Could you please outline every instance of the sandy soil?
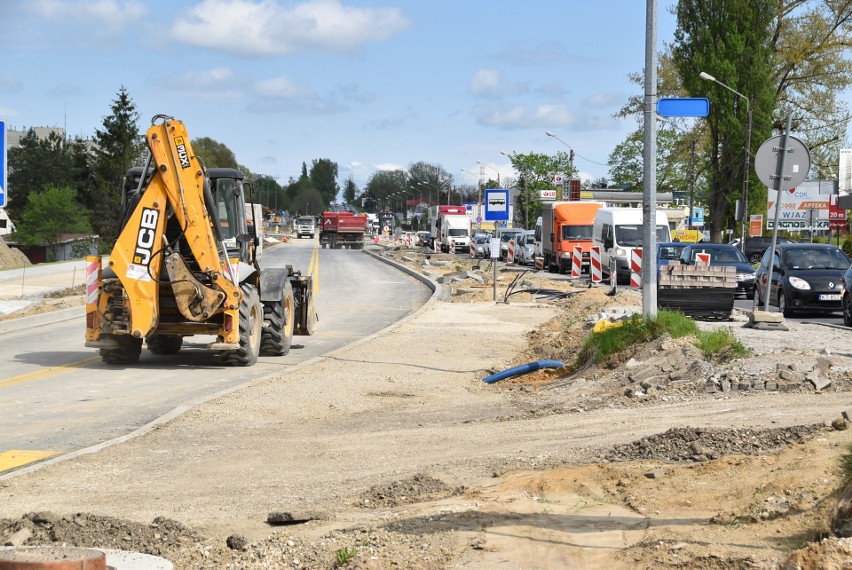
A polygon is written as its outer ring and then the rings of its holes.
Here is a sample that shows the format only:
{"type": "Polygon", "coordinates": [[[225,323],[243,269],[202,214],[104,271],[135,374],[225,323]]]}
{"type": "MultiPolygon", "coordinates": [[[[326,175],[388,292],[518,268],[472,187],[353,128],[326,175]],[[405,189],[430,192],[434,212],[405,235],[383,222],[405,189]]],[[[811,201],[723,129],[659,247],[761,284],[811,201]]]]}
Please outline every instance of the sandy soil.
{"type": "MultiPolygon", "coordinates": [[[[573,363],[582,342],[604,310],[615,316],[641,304],[638,294],[625,290],[610,298],[604,290],[528,274],[515,282],[508,303],[492,302],[491,272],[483,262],[478,271],[466,260],[407,250],[388,252],[393,259],[436,277],[457,272],[446,300],[428,306],[384,335],[337,351],[319,361],[211,401],[122,444],[0,478],[0,539],[26,526],[34,532],[28,543],[122,548],[164,556],[181,568],[716,568],[847,568],[852,557],[852,545],[832,534],[832,520],[842,482],[839,461],[851,444],[842,413],[852,408],[852,353],[847,352],[849,331],[810,324],[789,324],[790,331],[757,331],[743,327],[743,319],[700,324],[705,328],[728,327],[752,351],[748,357],[730,362],[708,362],[689,341],[658,339],[599,366],[542,371],[488,385],[481,378],[510,366],[544,358],[573,363]],[[757,377],[785,388],[713,391],[710,385],[754,383],[757,377]]],[[[500,299],[519,272],[499,272],[500,299]]]]}

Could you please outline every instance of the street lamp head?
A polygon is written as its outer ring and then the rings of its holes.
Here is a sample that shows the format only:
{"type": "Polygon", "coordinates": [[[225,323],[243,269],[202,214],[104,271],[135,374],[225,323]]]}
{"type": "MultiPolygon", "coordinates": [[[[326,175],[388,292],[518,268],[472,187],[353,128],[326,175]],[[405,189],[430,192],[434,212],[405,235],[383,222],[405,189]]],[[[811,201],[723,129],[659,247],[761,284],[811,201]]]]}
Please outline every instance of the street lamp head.
{"type": "Polygon", "coordinates": [[[716,78],[713,76],[703,71],[699,73],[699,77],[702,79],[715,82],[716,78]]]}
{"type": "Polygon", "coordinates": [[[502,151],[501,149],[500,154],[507,156],[510,156],[510,154],[503,150],[502,151]]]}
{"type": "Polygon", "coordinates": [[[550,132],[549,130],[545,132],[546,135],[550,137],[555,137],[555,135],[551,130],[550,132]]]}

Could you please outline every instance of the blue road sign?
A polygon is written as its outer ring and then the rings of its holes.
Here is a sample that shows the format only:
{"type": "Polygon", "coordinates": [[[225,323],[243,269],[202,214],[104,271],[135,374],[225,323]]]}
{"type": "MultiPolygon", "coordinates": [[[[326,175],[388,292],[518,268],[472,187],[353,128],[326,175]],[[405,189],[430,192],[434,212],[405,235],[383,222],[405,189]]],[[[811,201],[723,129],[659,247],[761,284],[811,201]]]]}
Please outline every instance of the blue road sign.
{"type": "Polygon", "coordinates": [[[703,117],[709,115],[709,99],[705,98],[661,98],[657,104],[657,111],[659,115],[669,117],[703,117]]]}
{"type": "Polygon", "coordinates": [[[489,221],[507,221],[509,218],[509,191],[505,189],[485,189],[485,219],[489,221]]]}
{"type": "Polygon", "coordinates": [[[6,142],[6,122],[0,119],[0,208],[5,208],[7,203],[7,165],[6,142]]]}

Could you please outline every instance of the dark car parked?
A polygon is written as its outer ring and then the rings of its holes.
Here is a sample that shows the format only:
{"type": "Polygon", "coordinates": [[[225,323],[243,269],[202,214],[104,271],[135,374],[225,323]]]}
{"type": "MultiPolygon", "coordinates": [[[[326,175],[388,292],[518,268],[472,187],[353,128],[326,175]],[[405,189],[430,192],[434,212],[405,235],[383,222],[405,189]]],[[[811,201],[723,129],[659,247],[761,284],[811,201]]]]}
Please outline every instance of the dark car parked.
{"type": "MultiPolygon", "coordinates": [[[[759,262],[768,248],[770,248],[772,239],[771,237],[750,237],[746,239],[743,252],[748,260],[753,263],[759,262]]],[[[788,238],[778,237],[776,243],[776,244],[787,243],[794,243],[794,241],[788,238]]]]}
{"type": "Polygon", "coordinates": [[[701,243],[697,244],[690,244],[681,251],[680,260],[682,264],[695,265],[697,253],[709,253],[711,266],[733,266],[736,272],[737,286],[735,294],[742,295],[749,299],[753,299],[755,290],[755,270],[746,257],[736,246],[728,244],[710,243],[701,243]]]}
{"type": "Polygon", "coordinates": [[[772,280],[769,286],[769,303],[777,305],[786,318],[797,312],[832,312],[841,310],[842,306],[841,286],[844,275],[850,267],[850,258],[838,247],[826,244],[782,243],[776,245],[775,259],[770,259],[771,250],[765,252],[756,273],[757,292],[756,303],[764,306],[769,266],[773,263],[772,280]]]}

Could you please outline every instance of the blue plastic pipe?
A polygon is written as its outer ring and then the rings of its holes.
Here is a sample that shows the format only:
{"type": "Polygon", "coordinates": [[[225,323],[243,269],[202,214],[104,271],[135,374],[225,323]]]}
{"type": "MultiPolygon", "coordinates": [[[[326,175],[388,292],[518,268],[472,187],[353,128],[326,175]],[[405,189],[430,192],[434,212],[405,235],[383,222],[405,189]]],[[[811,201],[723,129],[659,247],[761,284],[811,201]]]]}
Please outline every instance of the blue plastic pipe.
{"type": "Polygon", "coordinates": [[[544,368],[559,368],[564,366],[563,362],[555,360],[543,360],[532,362],[507,369],[482,379],[484,383],[493,383],[508,378],[529,373],[544,368]]]}

